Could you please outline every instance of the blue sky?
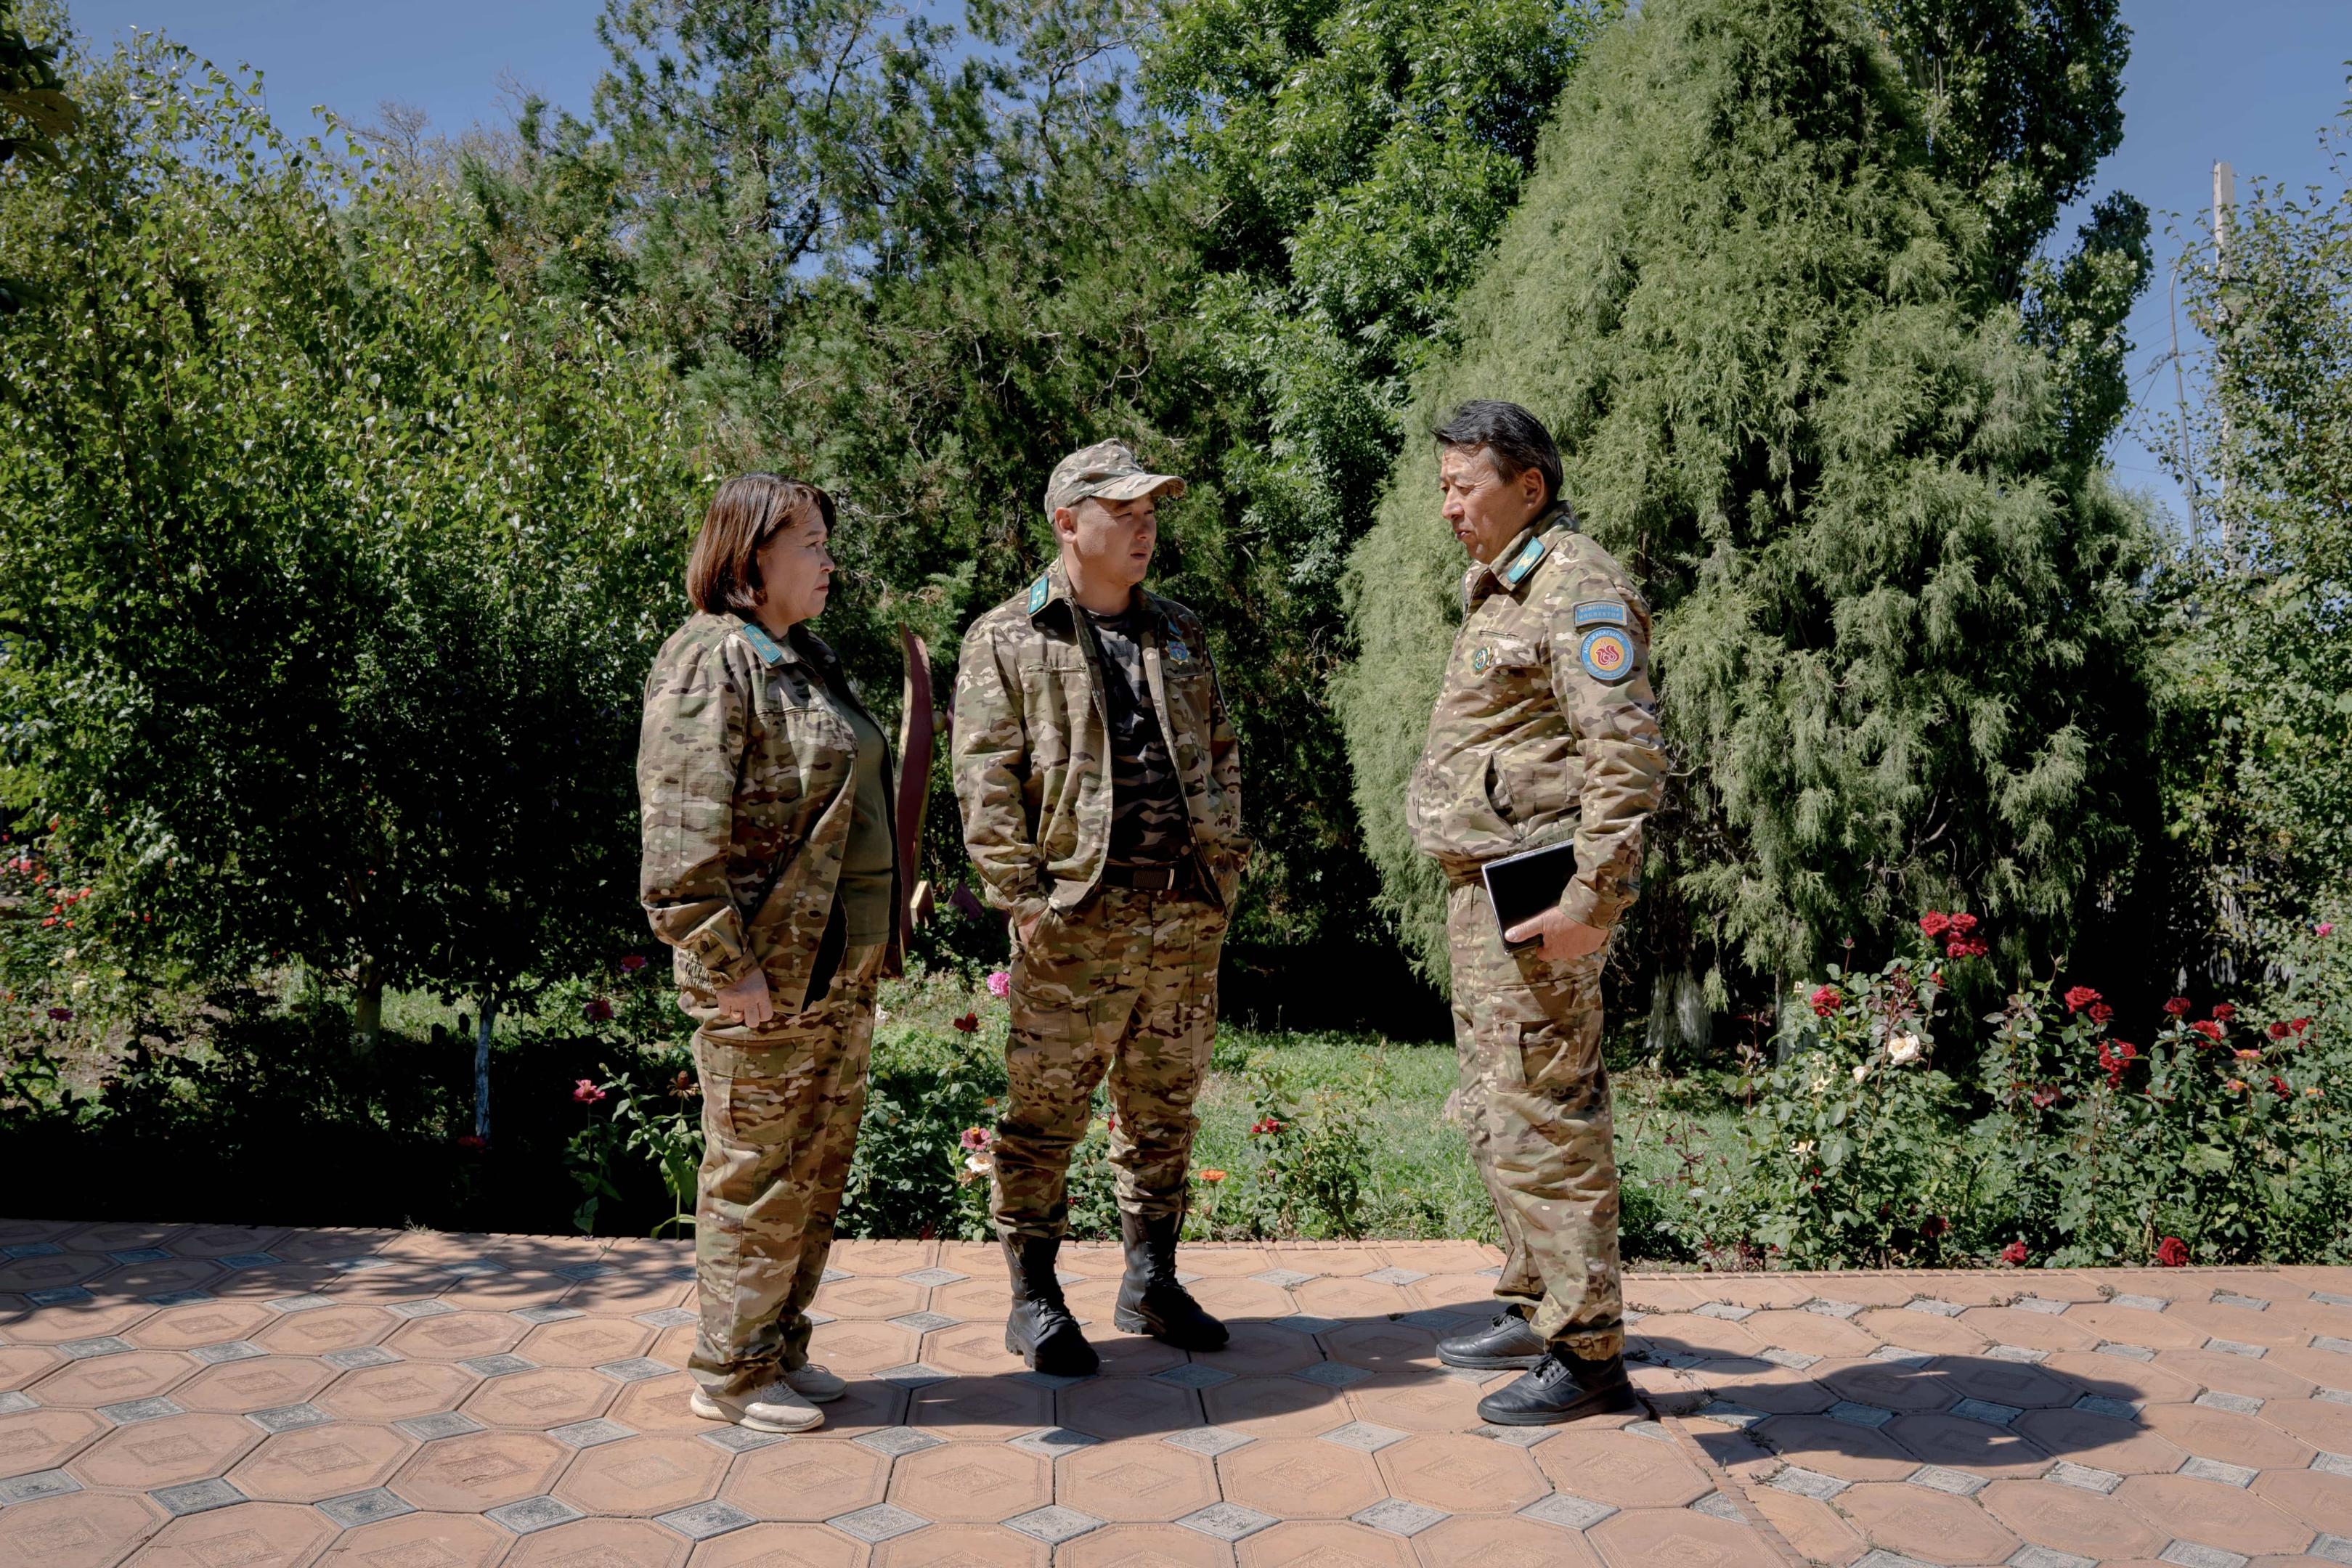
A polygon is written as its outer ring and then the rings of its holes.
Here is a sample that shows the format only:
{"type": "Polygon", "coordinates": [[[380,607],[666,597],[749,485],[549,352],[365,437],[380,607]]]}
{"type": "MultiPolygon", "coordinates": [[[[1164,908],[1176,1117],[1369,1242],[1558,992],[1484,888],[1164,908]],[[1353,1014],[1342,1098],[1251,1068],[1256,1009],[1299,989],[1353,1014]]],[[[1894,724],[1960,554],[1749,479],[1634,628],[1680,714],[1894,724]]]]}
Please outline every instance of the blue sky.
{"type": "MultiPolygon", "coordinates": [[[[596,0],[402,0],[394,6],[330,0],[69,0],[78,27],[101,43],[131,26],[161,27],[216,62],[242,61],[262,69],[271,110],[285,123],[306,129],[310,107],[321,102],[364,121],[388,99],[425,110],[436,129],[455,133],[478,121],[501,122],[509,112],[506,84],[514,83],[582,111],[605,57],[593,34],[596,0]]],[[[2156,209],[2158,222],[2199,223],[2210,204],[2212,162],[2231,161],[2243,186],[2253,173],[2297,186],[2322,182],[2327,171],[2318,135],[2342,110],[2352,45],[2352,6],[2339,0],[2126,0],[2125,16],[2136,32],[2126,89],[2125,144],[2099,172],[2097,189],[2126,189],[2156,209]]],[[[2172,379],[2157,365],[2168,342],[2161,275],[2132,317],[2134,388],[2141,398],[2110,453],[2126,485],[2152,493],[2178,515],[2179,495],[2139,438],[2149,416],[2170,405],[2172,379]]],[[[2160,236],[2160,261],[2174,247],[2160,236]]]]}

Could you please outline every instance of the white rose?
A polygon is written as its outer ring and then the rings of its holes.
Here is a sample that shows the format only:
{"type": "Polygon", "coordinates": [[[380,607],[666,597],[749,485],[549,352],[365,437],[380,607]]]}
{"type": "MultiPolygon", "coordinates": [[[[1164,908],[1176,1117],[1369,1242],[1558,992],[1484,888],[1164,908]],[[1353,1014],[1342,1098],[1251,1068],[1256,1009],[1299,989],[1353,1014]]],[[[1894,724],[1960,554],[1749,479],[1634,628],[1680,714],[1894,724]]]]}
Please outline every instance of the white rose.
{"type": "Polygon", "coordinates": [[[1858,1084],[1864,1082],[1869,1072],[1869,1064],[1867,1061],[1858,1063],[1853,1067],[1852,1075],[1854,1082],[1858,1084]]]}
{"type": "Polygon", "coordinates": [[[1897,1065],[1906,1064],[1921,1060],[1925,1053],[1923,1043],[1916,1034],[1896,1035],[1888,1042],[1887,1052],[1890,1061],[1897,1065]]]}
{"type": "Polygon", "coordinates": [[[1813,1140],[1804,1140],[1791,1144],[1791,1152],[1800,1155],[1809,1154],[1816,1147],[1813,1140]]]}

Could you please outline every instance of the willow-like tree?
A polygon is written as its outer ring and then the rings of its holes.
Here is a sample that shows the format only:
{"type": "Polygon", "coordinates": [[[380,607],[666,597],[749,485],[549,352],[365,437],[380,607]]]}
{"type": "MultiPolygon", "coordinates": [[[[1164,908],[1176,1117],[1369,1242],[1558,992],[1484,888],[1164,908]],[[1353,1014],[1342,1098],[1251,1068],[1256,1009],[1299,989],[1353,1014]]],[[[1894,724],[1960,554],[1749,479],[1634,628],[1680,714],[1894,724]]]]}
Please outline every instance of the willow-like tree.
{"type": "MultiPolygon", "coordinates": [[[[2062,945],[2088,904],[2113,894],[2149,808],[2136,575],[2149,553],[2142,520],[2109,491],[2084,446],[2054,356],[2032,340],[2005,273],[2016,249],[1973,190],[1938,172],[1918,96],[1852,0],[1654,0],[1597,45],[1568,88],[1521,204],[1458,311],[1460,350],[1422,378],[1419,420],[1473,395],[1517,399],[1549,423],[1567,457],[1566,493],[1590,531],[1639,574],[1659,612],[1655,664],[1679,769],[1654,833],[1643,919],[1648,952],[1667,971],[1696,970],[1717,1009],[1747,975],[1790,976],[1934,904],[1986,913],[2011,963],[2062,945]]],[[[1367,834],[1394,912],[1424,960],[1442,970],[1438,886],[1403,832],[1402,793],[1457,615],[1460,550],[1436,518],[1434,451],[1421,440],[1403,449],[1374,526],[1350,559],[1350,620],[1361,653],[1337,690],[1367,834]]]]}

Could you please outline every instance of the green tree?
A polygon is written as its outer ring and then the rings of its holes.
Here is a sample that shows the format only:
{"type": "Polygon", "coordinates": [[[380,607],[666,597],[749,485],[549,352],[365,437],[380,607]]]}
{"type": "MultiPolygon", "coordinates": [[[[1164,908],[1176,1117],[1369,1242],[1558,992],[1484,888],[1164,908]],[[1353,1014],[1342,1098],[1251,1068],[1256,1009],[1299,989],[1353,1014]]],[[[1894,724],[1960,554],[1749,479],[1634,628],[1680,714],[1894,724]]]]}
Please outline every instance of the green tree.
{"type": "Polygon", "coordinates": [[[0,192],[0,246],[38,259],[40,299],[0,329],[0,614],[13,692],[6,743],[19,804],[52,815],[101,879],[91,915],[125,954],[211,976],[283,959],[350,979],[362,998],[385,982],[473,994],[492,1009],[634,927],[630,763],[637,689],[654,642],[681,612],[675,574],[691,500],[675,401],[665,373],[576,307],[516,298],[486,277],[450,185],[284,139],[261,112],[257,82],[220,72],[152,34],[73,77],[86,121],[60,162],[0,192]]]}
{"type": "MultiPolygon", "coordinates": [[[[2199,366],[2202,386],[2188,435],[2196,470],[2177,475],[2208,498],[2206,537],[2168,574],[2166,668],[2174,733],[2166,749],[2169,825],[2189,895],[2179,901],[2184,946],[2214,967],[2217,980],[2261,971],[2295,926],[2343,908],[2352,892],[2352,110],[2329,135],[2331,180],[2301,194],[2258,181],[2232,215],[2223,258],[2206,237],[2185,250],[2181,276],[2189,309],[2211,345],[2199,366]]],[[[2178,430],[2161,443],[2168,457],[2179,452],[2178,430]]]]}
{"type": "MultiPolygon", "coordinates": [[[[1457,314],[1462,349],[1422,379],[1421,418],[1469,395],[1514,397],[1547,419],[1568,459],[1565,492],[1591,532],[1641,577],[1659,612],[1656,659],[1669,732],[1682,763],[1656,831],[1643,917],[1654,961],[1700,972],[1718,1009],[1740,975],[1801,974],[1844,936],[1871,937],[1930,904],[1986,913],[2012,964],[2061,947],[2087,907],[2115,893],[2147,812],[2147,707],[2133,580],[2150,554],[2146,528],[2069,444],[2057,376],[1998,287],[1979,204],[1937,174],[1915,99],[1892,59],[1843,0],[1652,0],[1637,21],[1611,31],[1570,83],[1524,199],[1457,314]]],[[[1434,519],[1434,452],[1420,442],[1403,451],[1375,525],[1350,560],[1350,617],[1362,653],[1338,688],[1369,846],[1423,963],[1443,971],[1434,874],[1411,852],[1400,803],[1454,622],[1459,549],[1434,519]]]]}

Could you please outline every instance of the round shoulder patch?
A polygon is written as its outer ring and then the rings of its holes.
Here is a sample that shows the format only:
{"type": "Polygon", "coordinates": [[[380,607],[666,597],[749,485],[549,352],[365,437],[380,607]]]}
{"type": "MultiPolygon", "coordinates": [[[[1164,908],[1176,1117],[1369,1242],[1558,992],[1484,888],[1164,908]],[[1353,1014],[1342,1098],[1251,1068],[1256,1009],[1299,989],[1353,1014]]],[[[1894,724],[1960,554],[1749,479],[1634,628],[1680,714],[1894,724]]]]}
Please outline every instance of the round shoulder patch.
{"type": "Polygon", "coordinates": [[[1580,648],[1580,661],[1586,673],[1603,683],[1615,684],[1629,676],[1634,666],[1633,649],[1626,632],[1614,627],[1602,627],[1591,632],[1582,639],[1580,648]]]}

